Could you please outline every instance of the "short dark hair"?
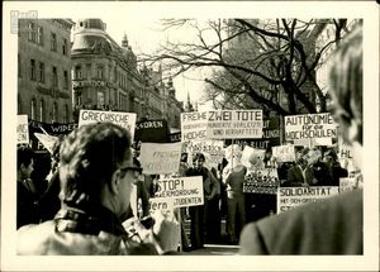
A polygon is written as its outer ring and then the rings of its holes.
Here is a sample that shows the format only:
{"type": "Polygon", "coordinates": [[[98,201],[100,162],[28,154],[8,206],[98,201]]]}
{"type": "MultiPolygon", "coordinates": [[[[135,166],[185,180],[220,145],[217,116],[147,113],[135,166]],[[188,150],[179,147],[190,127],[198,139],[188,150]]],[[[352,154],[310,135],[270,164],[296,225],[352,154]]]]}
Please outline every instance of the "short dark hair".
{"type": "Polygon", "coordinates": [[[60,149],[60,175],[62,191],[61,194],[62,201],[70,206],[79,206],[85,209],[87,205],[100,204],[101,190],[111,179],[114,172],[120,165],[126,156],[132,156],[130,149],[131,145],[131,138],[129,132],[125,129],[117,125],[110,123],[95,123],[82,126],[69,134],[63,142],[60,149]]]}
{"type": "MultiPolygon", "coordinates": [[[[362,54],[362,25],[359,23],[352,32],[345,37],[340,44],[334,54],[333,62],[329,74],[329,81],[331,89],[331,96],[332,96],[337,110],[343,110],[344,114],[342,121],[344,122],[355,119],[358,123],[360,127],[359,136],[359,140],[362,144],[362,99],[363,85],[362,65],[363,61],[362,54]]],[[[341,113],[337,113],[338,117],[341,113]]]]}
{"type": "Polygon", "coordinates": [[[196,160],[201,160],[205,161],[205,157],[203,153],[196,153],[193,157],[193,162],[198,161],[196,160]]]}
{"type": "Polygon", "coordinates": [[[17,169],[21,169],[20,168],[22,164],[26,167],[29,165],[34,157],[34,153],[32,149],[28,147],[24,146],[19,146],[17,149],[17,169]]]}

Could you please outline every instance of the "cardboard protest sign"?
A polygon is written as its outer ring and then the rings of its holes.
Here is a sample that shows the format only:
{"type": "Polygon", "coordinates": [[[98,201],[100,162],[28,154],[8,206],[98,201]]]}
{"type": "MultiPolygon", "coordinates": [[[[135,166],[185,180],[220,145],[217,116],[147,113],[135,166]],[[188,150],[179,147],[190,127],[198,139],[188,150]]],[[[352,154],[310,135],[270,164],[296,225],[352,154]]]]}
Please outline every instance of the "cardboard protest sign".
{"type": "Polygon", "coordinates": [[[206,130],[208,122],[208,113],[209,112],[206,111],[202,112],[191,112],[181,113],[181,141],[183,142],[197,140],[203,140],[207,138],[206,135],[206,130]]]}
{"type": "MultiPolygon", "coordinates": [[[[301,115],[285,116],[285,134],[286,140],[290,141],[294,141],[306,139],[327,138],[337,138],[337,125],[334,121],[332,115],[329,113],[322,113],[320,114],[309,114],[301,115]]],[[[316,144],[321,145],[318,141],[312,144],[316,144]]]]}
{"type": "Polygon", "coordinates": [[[340,193],[347,191],[351,191],[357,188],[358,188],[358,179],[355,177],[348,177],[346,178],[340,178],[339,181],[339,189],[340,193]]]}
{"type": "Polygon", "coordinates": [[[161,179],[157,181],[158,188],[155,194],[154,199],[166,199],[171,198],[173,201],[174,208],[183,207],[196,206],[204,204],[203,187],[203,181],[201,176],[196,176],[192,177],[182,177],[166,179],[161,179]]]}
{"type": "Polygon", "coordinates": [[[92,123],[101,122],[110,122],[125,128],[131,133],[131,137],[133,141],[135,129],[136,121],[136,113],[116,112],[109,111],[89,110],[80,110],[79,117],[79,127],[83,125],[92,123]]]}
{"type": "Polygon", "coordinates": [[[293,142],[295,146],[302,146],[312,148],[318,146],[332,146],[333,144],[332,138],[310,138],[306,139],[295,139],[293,142]]]}
{"type": "Polygon", "coordinates": [[[278,188],[277,205],[277,212],[279,213],[284,212],[295,207],[311,202],[315,202],[322,199],[335,195],[339,193],[339,186],[315,186],[313,187],[282,187],[278,188]]]}
{"type": "Polygon", "coordinates": [[[40,133],[34,133],[34,134],[36,137],[43,145],[49,152],[51,155],[53,152],[53,147],[55,143],[58,139],[58,138],[53,136],[40,133]]]}
{"type": "Polygon", "coordinates": [[[180,160],[181,153],[182,143],[169,143],[165,144],[153,143],[142,143],[140,151],[140,159],[143,169],[143,173],[148,175],[157,174],[162,174],[178,172],[179,168],[180,160]]]}
{"type": "Polygon", "coordinates": [[[288,144],[289,145],[276,146],[272,147],[272,151],[273,157],[275,157],[277,162],[291,162],[295,161],[295,150],[294,145],[288,144]]]}
{"type": "Polygon", "coordinates": [[[262,133],[263,125],[263,115],[262,110],[220,110],[216,111],[208,111],[207,137],[211,139],[228,139],[251,138],[262,138],[263,132],[262,133]]]}
{"type": "Polygon", "coordinates": [[[246,193],[273,194],[277,194],[277,189],[279,185],[279,180],[277,170],[276,168],[263,168],[261,169],[255,169],[254,171],[250,171],[246,176],[243,185],[243,192],[246,193]]]}
{"type": "Polygon", "coordinates": [[[201,153],[205,156],[205,165],[209,170],[213,167],[217,169],[218,164],[221,162],[224,156],[224,150],[223,145],[224,145],[223,141],[215,140],[206,140],[204,141],[193,141],[185,143],[184,144],[185,148],[185,152],[189,153],[188,154],[188,161],[192,163],[192,159],[195,154],[200,152],[201,153]]]}
{"type": "Polygon", "coordinates": [[[174,199],[169,197],[165,198],[156,198],[154,197],[149,199],[149,210],[150,214],[154,214],[157,211],[170,211],[174,210],[174,199]]]}
{"type": "Polygon", "coordinates": [[[157,119],[159,120],[148,120],[137,122],[136,124],[134,140],[137,141],[155,143],[167,143],[169,139],[169,129],[167,123],[167,121],[162,119],[157,119]]]}
{"type": "Polygon", "coordinates": [[[181,142],[181,132],[173,132],[175,133],[170,133],[169,136],[169,141],[170,143],[181,142]]]}
{"type": "Polygon", "coordinates": [[[262,160],[264,159],[265,151],[265,150],[253,148],[248,146],[245,146],[242,153],[241,162],[244,166],[249,167],[251,166],[250,159],[253,156],[257,156],[258,159],[262,160]]]}
{"type": "Polygon", "coordinates": [[[26,115],[18,115],[17,118],[17,144],[29,144],[29,137],[28,120],[28,116],[26,115]]]}

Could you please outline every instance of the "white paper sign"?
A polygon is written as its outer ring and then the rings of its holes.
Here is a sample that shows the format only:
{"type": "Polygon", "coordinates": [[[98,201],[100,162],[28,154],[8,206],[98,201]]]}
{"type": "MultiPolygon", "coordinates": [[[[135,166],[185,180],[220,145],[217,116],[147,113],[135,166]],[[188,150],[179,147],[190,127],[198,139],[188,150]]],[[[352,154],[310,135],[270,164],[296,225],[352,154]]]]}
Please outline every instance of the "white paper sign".
{"type": "Polygon", "coordinates": [[[161,179],[157,181],[158,189],[154,197],[156,199],[173,199],[174,208],[183,207],[196,206],[204,204],[203,183],[202,176],[195,176],[193,177],[182,177],[167,179],[161,179]]]}
{"type": "Polygon", "coordinates": [[[262,110],[220,110],[216,111],[209,111],[208,119],[207,132],[207,137],[211,139],[236,139],[243,138],[247,139],[254,138],[262,138],[263,121],[263,117],[262,110]]]}
{"type": "Polygon", "coordinates": [[[181,141],[184,142],[198,140],[203,140],[207,138],[206,135],[206,131],[208,120],[208,113],[209,112],[206,111],[202,112],[191,112],[181,113],[181,141]]]}
{"type": "MultiPolygon", "coordinates": [[[[294,141],[306,139],[325,138],[337,138],[337,125],[334,121],[332,115],[329,113],[322,113],[320,114],[309,114],[301,115],[285,116],[285,132],[286,140],[294,141]]],[[[324,142],[317,141],[312,145],[325,145],[324,142]]]]}
{"type": "Polygon", "coordinates": [[[339,193],[339,186],[312,186],[310,187],[281,187],[278,189],[277,202],[277,213],[281,213],[298,206],[303,205],[307,203],[314,202],[335,195],[339,193]]]}
{"type": "Polygon", "coordinates": [[[276,146],[272,147],[273,158],[274,157],[275,157],[277,162],[291,162],[295,161],[295,150],[294,145],[288,144],[289,145],[276,146]]]}
{"type": "Polygon", "coordinates": [[[143,173],[148,175],[157,174],[166,174],[178,172],[179,169],[182,143],[170,143],[166,144],[150,143],[142,143],[140,153],[140,159],[143,169],[143,173]]]}
{"type": "Polygon", "coordinates": [[[136,113],[117,112],[109,111],[87,110],[80,110],[79,117],[79,127],[83,125],[92,123],[101,122],[110,122],[125,128],[130,132],[133,143],[133,140],[136,123],[136,113]]]}
{"type": "Polygon", "coordinates": [[[17,118],[17,144],[29,144],[29,137],[28,120],[28,116],[26,115],[18,115],[17,118]]]}
{"type": "Polygon", "coordinates": [[[188,154],[188,161],[191,162],[194,155],[199,152],[203,154],[205,157],[205,165],[209,170],[213,167],[217,169],[218,164],[222,161],[224,154],[224,149],[223,147],[224,143],[223,141],[215,140],[205,140],[203,141],[193,141],[184,143],[185,148],[185,152],[189,153],[188,154]]]}
{"type": "Polygon", "coordinates": [[[157,211],[173,211],[174,209],[174,199],[172,198],[156,198],[154,197],[149,199],[149,210],[150,214],[154,214],[157,211]]]}

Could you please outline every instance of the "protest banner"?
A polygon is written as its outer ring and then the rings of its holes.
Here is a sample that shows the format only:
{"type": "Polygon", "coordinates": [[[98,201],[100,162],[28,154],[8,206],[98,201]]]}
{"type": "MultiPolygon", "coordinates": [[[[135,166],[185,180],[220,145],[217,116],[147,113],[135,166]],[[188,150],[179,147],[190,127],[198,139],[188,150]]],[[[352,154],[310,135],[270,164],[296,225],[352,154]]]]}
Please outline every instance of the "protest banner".
{"type": "Polygon", "coordinates": [[[101,122],[110,122],[125,128],[130,132],[133,143],[136,121],[136,113],[118,112],[107,111],[91,110],[85,110],[81,109],[79,115],[79,127],[83,125],[92,123],[101,122]]]}
{"type": "Polygon", "coordinates": [[[154,214],[157,211],[173,211],[174,209],[174,199],[169,197],[164,198],[158,198],[154,197],[149,199],[149,210],[150,214],[154,214]]]}
{"type": "Polygon", "coordinates": [[[35,136],[49,152],[51,155],[53,152],[52,150],[55,143],[58,139],[59,138],[50,135],[39,133],[34,133],[35,136]]]}
{"type": "Polygon", "coordinates": [[[29,144],[29,137],[28,120],[28,116],[26,115],[18,115],[17,118],[17,130],[16,128],[17,134],[17,144],[29,144]]]}
{"type": "Polygon", "coordinates": [[[243,150],[241,159],[241,163],[248,168],[251,166],[250,159],[253,156],[257,156],[260,160],[264,160],[265,150],[261,149],[258,149],[247,146],[245,146],[243,150]]]}
{"type": "Polygon", "coordinates": [[[175,133],[170,133],[169,136],[169,141],[170,143],[181,142],[181,132],[173,132],[175,133]]]}
{"type": "Polygon", "coordinates": [[[340,193],[347,191],[351,191],[357,188],[358,188],[358,179],[355,177],[348,177],[346,178],[340,178],[339,181],[339,189],[340,193]]]}
{"type": "Polygon", "coordinates": [[[215,111],[208,111],[207,138],[214,139],[228,139],[251,138],[262,138],[263,132],[263,115],[262,110],[219,110],[215,111]]]}
{"type": "Polygon", "coordinates": [[[155,143],[167,143],[169,140],[169,129],[167,123],[167,121],[162,119],[157,119],[159,120],[146,120],[138,122],[136,124],[134,140],[137,141],[155,143]]]}
{"type": "Polygon", "coordinates": [[[246,193],[270,194],[277,194],[277,189],[279,185],[279,180],[277,170],[276,168],[263,168],[261,169],[255,169],[254,171],[250,171],[245,177],[243,185],[243,192],[246,193]]]}
{"type": "Polygon", "coordinates": [[[182,143],[168,143],[164,144],[154,143],[142,143],[140,151],[140,159],[143,169],[143,173],[148,175],[157,174],[166,174],[178,172],[179,169],[182,143]]]}
{"type": "Polygon", "coordinates": [[[206,111],[202,112],[191,112],[181,113],[181,141],[184,142],[196,140],[204,140],[207,138],[206,135],[206,130],[208,123],[208,113],[209,112],[206,111]]]}
{"type": "Polygon", "coordinates": [[[327,144],[331,145],[330,141],[328,142],[323,142],[323,140],[319,140],[311,142],[302,142],[303,139],[308,139],[337,138],[337,125],[334,121],[332,115],[329,113],[322,113],[320,114],[309,114],[301,115],[285,116],[285,137],[287,141],[295,141],[295,145],[296,144],[304,143],[302,145],[308,144],[308,146],[323,145],[327,144]]]}
{"type": "Polygon", "coordinates": [[[204,166],[210,169],[213,167],[217,169],[218,165],[222,160],[224,156],[224,150],[223,145],[224,145],[223,141],[217,140],[206,140],[202,141],[193,141],[184,143],[185,150],[188,154],[188,161],[191,162],[193,157],[196,153],[202,153],[205,157],[205,161],[204,166]]]}
{"type": "Polygon", "coordinates": [[[166,179],[161,179],[157,181],[157,190],[154,197],[156,199],[172,199],[173,201],[174,208],[204,205],[203,187],[203,183],[202,176],[195,176],[193,177],[181,177],[166,179]]]}
{"type": "Polygon", "coordinates": [[[286,145],[276,146],[272,147],[272,151],[273,157],[275,157],[277,162],[294,162],[295,160],[295,150],[294,145],[290,144],[286,145]]]}
{"type": "Polygon", "coordinates": [[[313,202],[335,195],[339,193],[339,186],[314,186],[312,187],[278,187],[277,206],[277,213],[281,213],[298,206],[308,203],[313,202]]]}

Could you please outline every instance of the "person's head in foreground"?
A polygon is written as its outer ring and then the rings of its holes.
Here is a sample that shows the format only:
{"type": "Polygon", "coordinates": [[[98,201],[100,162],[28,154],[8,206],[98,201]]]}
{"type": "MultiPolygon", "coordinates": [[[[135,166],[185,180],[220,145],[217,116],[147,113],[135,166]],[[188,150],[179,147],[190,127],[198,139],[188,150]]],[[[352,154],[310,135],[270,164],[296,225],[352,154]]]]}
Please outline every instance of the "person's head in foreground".
{"type": "Polygon", "coordinates": [[[61,209],[52,221],[47,221],[39,225],[30,225],[19,231],[18,236],[18,254],[27,255],[111,255],[139,253],[148,255],[161,253],[167,249],[165,243],[158,243],[155,237],[162,237],[164,242],[171,239],[171,231],[162,234],[162,227],[171,230],[174,219],[163,218],[156,220],[154,236],[152,230],[144,232],[144,236],[141,240],[142,250],[139,244],[133,244],[121,223],[125,220],[130,203],[132,187],[135,183],[142,169],[133,163],[130,134],[122,127],[109,123],[97,123],[83,126],[70,134],[63,142],[60,151],[60,160],[59,173],[61,184],[60,198],[62,202],[61,209]]]}
{"type": "MultiPolygon", "coordinates": [[[[355,255],[363,254],[363,215],[362,190],[354,190],[354,191],[327,198],[318,202],[304,205],[282,213],[277,216],[268,217],[257,222],[246,225],[241,235],[240,242],[240,254],[249,255],[263,254],[286,255],[304,254],[309,255],[319,254],[334,255],[340,255],[344,254],[355,255]]],[[[362,29],[360,24],[342,40],[333,56],[329,80],[329,87],[333,101],[332,112],[340,127],[341,133],[345,140],[354,149],[354,159],[361,168],[362,135],[362,29]]]]}
{"type": "Polygon", "coordinates": [[[23,181],[30,178],[31,175],[34,169],[34,155],[33,150],[28,147],[23,146],[19,146],[17,149],[17,180],[19,181],[23,181]]]}

